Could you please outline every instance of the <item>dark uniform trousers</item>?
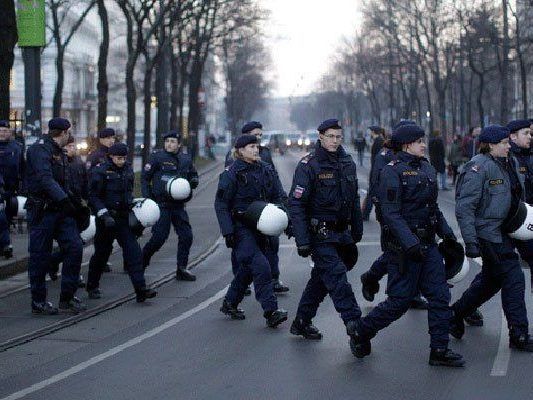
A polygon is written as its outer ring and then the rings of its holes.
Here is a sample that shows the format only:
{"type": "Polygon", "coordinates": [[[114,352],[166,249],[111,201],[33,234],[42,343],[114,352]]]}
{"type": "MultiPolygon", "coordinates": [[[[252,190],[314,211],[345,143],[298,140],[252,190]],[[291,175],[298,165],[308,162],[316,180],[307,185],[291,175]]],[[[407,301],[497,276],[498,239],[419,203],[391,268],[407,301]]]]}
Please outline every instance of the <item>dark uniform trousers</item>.
{"type": "Polygon", "coordinates": [[[45,280],[49,267],[54,238],[59,244],[64,255],[62,271],[61,290],[62,296],[72,297],[77,290],[83,249],[82,241],[75,220],[58,211],[44,211],[41,218],[37,219],[32,210],[28,210],[29,236],[29,250],[30,256],[28,270],[31,286],[32,299],[36,302],[42,302],[46,300],[46,287],[45,280]]]}
{"type": "Polygon", "coordinates": [[[101,276],[105,266],[113,247],[113,241],[116,239],[122,249],[124,266],[129,275],[131,282],[136,290],[145,288],[144,271],[142,265],[142,252],[140,247],[134,234],[130,229],[127,216],[114,216],[116,226],[112,229],[106,229],[97,219],[97,228],[94,240],[94,253],[90,260],[87,284],[88,291],[98,288],[101,276]]]}
{"type": "Polygon", "coordinates": [[[345,323],[352,320],[361,318],[361,311],[357,303],[351,286],[347,278],[347,271],[351,270],[356,263],[351,261],[349,252],[353,247],[338,243],[330,243],[325,242],[313,244],[312,259],[315,264],[311,272],[311,276],[302,295],[298,308],[297,315],[306,321],[311,321],[316,315],[319,306],[324,299],[329,294],[337,311],[345,323]]]}
{"type": "MultiPolygon", "coordinates": [[[[278,280],[280,275],[279,264],[279,237],[268,237],[265,245],[263,251],[264,254],[267,259],[270,266],[272,279],[278,280]]],[[[236,277],[239,266],[236,257],[234,249],[231,253],[232,272],[236,277]]]]}
{"type": "Polygon", "coordinates": [[[405,260],[405,271],[402,275],[399,270],[398,256],[388,251],[384,254],[388,261],[388,272],[387,299],[375,307],[366,317],[362,318],[360,334],[368,339],[375,336],[377,332],[383,329],[401,317],[409,308],[411,301],[420,291],[428,301],[428,321],[431,345],[432,349],[445,349],[448,345],[449,319],[451,315],[449,308],[450,292],[446,282],[445,270],[441,255],[436,244],[430,244],[425,249],[425,260],[421,263],[405,260]]]}
{"type": "Polygon", "coordinates": [[[264,311],[273,311],[277,309],[277,300],[273,291],[272,276],[269,262],[265,254],[266,242],[267,238],[261,234],[253,232],[249,229],[239,224],[235,228],[235,246],[233,252],[238,268],[226,295],[226,299],[232,304],[239,304],[243,299],[247,287],[253,282],[255,295],[257,300],[261,305],[264,311]]]}
{"type": "Polygon", "coordinates": [[[514,250],[513,243],[508,237],[503,235],[503,243],[492,244],[485,241],[480,241],[483,263],[481,271],[461,297],[452,307],[458,317],[467,316],[501,290],[502,307],[508,323],[509,331],[512,336],[517,336],[528,333],[528,325],[527,312],[525,304],[525,279],[517,255],[514,250]],[[498,259],[494,264],[494,257],[498,259]]]}
{"type": "Polygon", "coordinates": [[[187,213],[182,204],[178,206],[174,205],[167,206],[160,203],[160,217],[158,221],[152,228],[152,235],[150,239],[143,248],[143,260],[148,265],[152,256],[162,247],[169,235],[171,223],[178,237],[177,254],[177,266],[184,267],[188,266],[189,253],[193,240],[192,230],[187,213]]]}

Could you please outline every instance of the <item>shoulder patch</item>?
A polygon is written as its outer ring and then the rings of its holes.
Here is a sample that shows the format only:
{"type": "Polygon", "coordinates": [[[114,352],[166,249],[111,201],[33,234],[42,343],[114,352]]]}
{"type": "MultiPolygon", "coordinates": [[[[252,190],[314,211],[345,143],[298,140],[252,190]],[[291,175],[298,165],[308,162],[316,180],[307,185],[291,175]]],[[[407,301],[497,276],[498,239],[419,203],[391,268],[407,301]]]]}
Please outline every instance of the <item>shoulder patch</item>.
{"type": "Polygon", "coordinates": [[[149,163],[147,163],[144,168],[145,171],[150,171],[151,169],[151,164],[149,163]]]}
{"type": "Polygon", "coordinates": [[[476,173],[480,171],[480,165],[475,164],[471,167],[472,171],[476,172],[476,173]]]}
{"type": "Polygon", "coordinates": [[[293,193],[293,197],[297,199],[301,198],[305,190],[306,189],[301,186],[297,185],[295,188],[293,193]]]}

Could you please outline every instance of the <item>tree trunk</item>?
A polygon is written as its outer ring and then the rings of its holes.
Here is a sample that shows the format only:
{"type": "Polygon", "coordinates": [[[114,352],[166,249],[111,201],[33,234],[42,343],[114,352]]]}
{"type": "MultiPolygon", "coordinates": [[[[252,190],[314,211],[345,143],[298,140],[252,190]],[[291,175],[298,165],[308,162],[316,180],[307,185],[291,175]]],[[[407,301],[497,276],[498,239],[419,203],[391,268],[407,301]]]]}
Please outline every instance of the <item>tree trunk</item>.
{"type": "Polygon", "coordinates": [[[144,147],[142,153],[142,163],[143,165],[147,163],[151,148],[151,115],[152,79],[152,74],[153,68],[150,67],[147,62],[144,78],[144,89],[143,93],[144,99],[143,98],[144,108],[144,134],[143,141],[144,147]]]}
{"type": "Polygon", "coordinates": [[[97,130],[103,129],[106,125],[108,98],[107,59],[108,61],[109,39],[109,24],[107,12],[105,4],[105,0],[97,0],[99,17],[101,22],[102,32],[102,39],[99,50],[98,67],[98,81],[97,83],[98,99],[97,130]]]}
{"type": "Polygon", "coordinates": [[[505,124],[508,122],[509,113],[508,100],[508,94],[509,56],[509,46],[508,19],[508,0],[502,0],[503,22],[502,49],[502,57],[501,80],[501,94],[500,117],[500,123],[505,124]]]}
{"type": "Polygon", "coordinates": [[[484,110],[483,103],[484,83],[484,75],[482,74],[477,74],[479,79],[479,90],[477,100],[480,125],[482,127],[484,127],[484,110]]]}
{"type": "Polygon", "coordinates": [[[171,58],[171,94],[170,117],[170,128],[176,130],[181,131],[181,126],[178,126],[179,122],[178,116],[179,98],[179,90],[178,86],[179,82],[179,70],[178,57],[172,51],[171,58]]]}
{"type": "Polygon", "coordinates": [[[56,66],[57,78],[53,100],[53,117],[60,117],[61,113],[62,105],[62,94],[64,83],[64,67],[63,63],[64,57],[64,49],[58,42],[57,47],[57,51],[56,66]]]}
{"type": "Polygon", "coordinates": [[[0,9],[4,10],[3,17],[0,21],[0,36],[3,40],[0,40],[0,119],[9,120],[10,114],[10,92],[9,87],[11,71],[14,60],[14,47],[18,39],[17,36],[15,5],[13,0],[2,0],[0,3],[0,9]]]}
{"type": "Polygon", "coordinates": [[[133,159],[135,144],[136,116],[136,92],[134,80],[134,73],[135,63],[130,60],[127,65],[126,70],[126,75],[125,79],[126,87],[127,111],[127,124],[126,135],[127,133],[126,143],[129,149],[128,156],[128,160],[131,162],[133,159]]]}

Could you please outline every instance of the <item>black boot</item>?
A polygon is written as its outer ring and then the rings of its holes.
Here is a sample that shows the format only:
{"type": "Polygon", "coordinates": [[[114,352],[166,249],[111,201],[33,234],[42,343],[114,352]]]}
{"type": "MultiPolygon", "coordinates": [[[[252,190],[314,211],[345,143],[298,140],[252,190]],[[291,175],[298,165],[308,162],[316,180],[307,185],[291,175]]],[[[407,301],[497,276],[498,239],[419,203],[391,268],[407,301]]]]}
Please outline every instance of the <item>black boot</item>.
{"type": "Polygon", "coordinates": [[[55,307],[54,307],[52,303],[48,302],[38,302],[32,301],[31,306],[32,310],[32,314],[41,315],[57,315],[59,310],[55,307]]]}
{"type": "Polygon", "coordinates": [[[429,364],[433,366],[458,367],[464,367],[465,363],[464,359],[460,354],[456,353],[449,349],[432,349],[430,355],[429,364]]]}
{"type": "Polygon", "coordinates": [[[223,303],[220,309],[221,312],[231,317],[231,319],[238,320],[244,320],[245,316],[244,311],[236,306],[231,304],[230,302],[225,299],[224,299],[223,303]]]}
{"type": "Polygon", "coordinates": [[[152,289],[145,288],[137,290],[136,291],[136,300],[139,304],[143,302],[147,299],[155,298],[157,295],[157,291],[156,291],[152,289]]]}
{"type": "Polygon", "coordinates": [[[99,288],[96,288],[88,291],[88,295],[89,299],[98,299],[102,298],[102,293],[99,288]]]}
{"type": "Polygon", "coordinates": [[[180,267],[178,266],[176,270],[176,278],[177,280],[188,281],[196,281],[196,276],[194,275],[185,268],[187,267],[180,267]]]}
{"type": "Polygon", "coordinates": [[[476,309],[471,315],[464,317],[464,321],[469,325],[471,326],[482,327],[484,323],[482,313],[478,310],[480,309],[476,309]]]}
{"type": "Polygon", "coordinates": [[[272,311],[268,311],[264,312],[264,318],[265,316],[267,326],[271,328],[276,328],[278,325],[287,320],[288,315],[287,311],[286,311],[282,309],[277,309],[279,310],[272,311]]]}
{"type": "Polygon", "coordinates": [[[363,358],[371,354],[371,343],[370,339],[362,338],[358,331],[358,326],[359,322],[356,320],[351,320],[346,323],[346,327],[347,333],[350,337],[350,348],[353,355],[357,358],[363,358]]]}
{"type": "Polygon", "coordinates": [[[510,348],[515,349],[519,351],[526,352],[533,352],[533,341],[531,341],[530,336],[527,334],[521,334],[523,335],[516,336],[512,336],[510,337],[509,346],[510,348]]]}
{"type": "Polygon", "coordinates": [[[287,292],[289,291],[289,287],[285,285],[278,279],[273,279],[273,291],[276,293],[282,293],[287,292]]]}
{"type": "Polygon", "coordinates": [[[69,299],[68,299],[60,295],[59,311],[66,313],[78,314],[87,310],[87,306],[79,299],[75,296],[69,299]]]}
{"type": "Polygon", "coordinates": [[[290,334],[302,336],[306,339],[313,340],[322,340],[322,335],[316,327],[312,325],[310,321],[305,321],[300,317],[296,317],[293,322],[290,328],[290,334]]]}
{"type": "Polygon", "coordinates": [[[449,325],[449,332],[453,337],[457,339],[461,339],[463,336],[465,332],[465,327],[463,318],[460,317],[455,314],[455,311],[452,310],[452,317],[450,318],[449,325]]]}
{"type": "Polygon", "coordinates": [[[428,304],[426,300],[424,299],[419,295],[418,295],[412,299],[410,305],[410,309],[426,310],[428,309],[428,304]]]}
{"type": "Polygon", "coordinates": [[[379,291],[380,287],[379,282],[370,276],[368,272],[362,274],[360,278],[362,285],[362,292],[363,296],[366,300],[370,302],[374,301],[375,296],[379,291]]]}
{"type": "Polygon", "coordinates": [[[3,251],[3,255],[5,259],[9,259],[13,257],[13,249],[12,245],[8,245],[4,247],[3,251]]]}

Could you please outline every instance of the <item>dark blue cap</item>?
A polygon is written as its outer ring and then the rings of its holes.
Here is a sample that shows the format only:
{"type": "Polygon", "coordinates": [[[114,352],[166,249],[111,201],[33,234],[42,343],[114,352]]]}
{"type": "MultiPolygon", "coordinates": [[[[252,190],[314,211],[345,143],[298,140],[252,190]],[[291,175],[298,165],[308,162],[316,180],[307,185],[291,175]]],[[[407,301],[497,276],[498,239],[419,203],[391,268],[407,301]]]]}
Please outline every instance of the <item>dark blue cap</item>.
{"type": "Polygon", "coordinates": [[[67,130],[71,127],[71,123],[66,119],[58,117],[54,118],[52,118],[48,123],[48,128],[50,129],[63,130],[67,130]]]}
{"type": "Polygon", "coordinates": [[[247,122],[242,128],[240,132],[244,134],[252,131],[252,130],[257,128],[262,129],[263,127],[261,123],[257,121],[249,121],[251,122],[247,122]]]}
{"type": "Polygon", "coordinates": [[[234,147],[237,149],[242,148],[250,144],[254,143],[258,143],[258,138],[254,135],[247,134],[243,134],[236,139],[234,147]]]}
{"type": "Polygon", "coordinates": [[[339,123],[338,119],[327,119],[320,124],[317,129],[320,133],[322,133],[329,129],[342,129],[342,128],[339,123]]]}
{"type": "Polygon", "coordinates": [[[422,128],[415,124],[407,124],[399,126],[393,130],[391,139],[394,143],[401,144],[408,144],[414,142],[420,138],[425,136],[425,132],[422,128]]]}
{"type": "Polygon", "coordinates": [[[0,120],[0,127],[9,128],[9,121],[5,120],[0,120]]]}
{"type": "Polygon", "coordinates": [[[507,124],[507,128],[509,129],[511,133],[513,133],[522,129],[526,128],[530,128],[532,122],[528,119],[518,119],[512,121],[507,124]]]}
{"type": "Polygon", "coordinates": [[[509,137],[510,131],[507,127],[504,127],[500,125],[489,125],[482,129],[481,133],[479,137],[479,141],[485,143],[489,143],[496,144],[504,139],[509,137]]]}
{"type": "Polygon", "coordinates": [[[408,119],[401,119],[393,128],[393,130],[395,130],[402,126],[407,125],[416,125],[416,122],[412,120],[408,119]]]}
{"type": "Polygon", "coordinates": [[[367,128],[372,131],[377,133],[381,133],[383,132],[383,128],[379,126],[375,125],[372,125],[367,128]]]}
{"type": "Polygon", "coordinates": [[[119,143],[115,143],[109,148],[108,153],[110,155],[122,156],[126,156],[128,153],[128,148],[126,144],[118,142],[119,143]]]}
{"type": "Polygon", "coordinates": [[[116,135],[115,130],[112,128],[104,128],[98,132],[98,138],[105,138],[109,137],[114,136],[116,135]]]}
{"type": "Polygon", "coordinates": [[[175,138],[179,140],[181,137],[181,135],[177,132],[178,131],[172,130],[163,135],[163,140],[165,140],[168,138],[175,138]]]}

